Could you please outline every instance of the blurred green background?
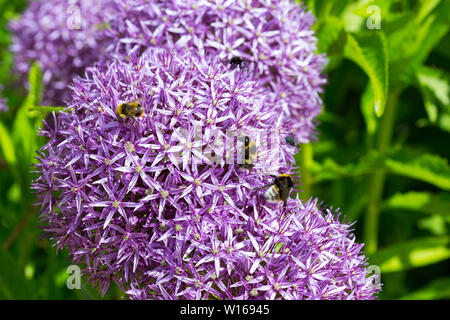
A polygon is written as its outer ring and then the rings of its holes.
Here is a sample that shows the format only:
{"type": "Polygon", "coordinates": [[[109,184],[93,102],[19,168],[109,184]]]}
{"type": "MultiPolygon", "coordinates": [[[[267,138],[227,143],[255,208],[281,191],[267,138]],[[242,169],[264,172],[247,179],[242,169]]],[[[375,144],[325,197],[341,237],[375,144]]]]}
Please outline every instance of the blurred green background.
{"type": "MultiPolygon", "coordinates": [[[[450,45],[449,28],[450,0],[323,1],[313,0],[304,2],[318,19],[314,27],[319,39],[317,51],[326,53],[329,59],[326,69],[328,83],[323,94],[324,112],[319,118],[317,142],[302,146],[296,158],[301,174],[300,198],[318,197],[325,205],[339,208],[349,221],[356,221],[353,228],[359,242],[364,242],[370,264],[380,266],[383,286],[379,299],[450,299],[450,169],[448,162],[450,151],[450,112],[449,83],[450,45]]],[[[0,0],[0,83],[4,88],[0,95],[8,100],[9,111],[0,114],[0,299],[102,299],[98,291],[82,280],[82,290],[69,290],[66,285],[68,267],[71,263],[67,252],[56,252],[47,239],[41,237],[38,218],[39,208],[34,205],[35,197],[29,188],[34,174],[29,172],[37,150],[45,141],[35,133],[44,115],[32,110],[38,105],[41,89],[39,68],[34,65],[29,74],[30,90],[25,90],[13,73],[13,54],[7,50],[11,40],[6,26],[8,21],[19,17],[26,6],[26,1],[0,0]]],[[[103,299],[121,299],[124,295],[117,287],[113,287],[103,299]]]]}

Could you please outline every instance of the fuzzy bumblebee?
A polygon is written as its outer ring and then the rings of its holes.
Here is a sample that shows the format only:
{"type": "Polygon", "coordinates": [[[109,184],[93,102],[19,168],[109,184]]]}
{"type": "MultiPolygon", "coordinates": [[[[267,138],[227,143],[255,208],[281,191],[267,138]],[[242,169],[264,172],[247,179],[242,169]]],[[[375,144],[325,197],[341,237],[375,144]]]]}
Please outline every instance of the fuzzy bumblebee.
{"type": "Polygon", "coordinates": [[[294,185],[292,177],[288,174],[282,174],[278,176],[273,176],[275,180],[271,183],[256,189],[255,190],[263,189],[268,188],[265,193],[264,196],[267,201],[272,202],[278,203],[279,202],[283,202],[283,207],[286,207],[286,203],[290,193],[291,189],[294,185]]]}
{"type": "Polygon", "coordinates": [[[237,56],[231,58],[229,63],[230,63],[232,69],[239,67],[242,69],[244,65],[244,60],[239,57],[235,57],[237,56]]]}
{"type": "Polygon", "coordinates": [[[129,102],[123,103],[118,105],[116,111],[117,116],[123,119],[132,118],[138,118],[143,116],[145,112],[144,108],[142,106],[138,100],[134,100],[129,102]]]}

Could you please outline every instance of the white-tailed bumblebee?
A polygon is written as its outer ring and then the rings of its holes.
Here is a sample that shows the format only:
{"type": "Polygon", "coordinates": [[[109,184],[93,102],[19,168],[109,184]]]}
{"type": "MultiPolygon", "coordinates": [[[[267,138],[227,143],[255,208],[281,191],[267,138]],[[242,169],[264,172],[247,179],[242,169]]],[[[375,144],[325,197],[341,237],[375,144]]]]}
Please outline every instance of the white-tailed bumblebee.
{"type": "Polygon", "coordinates": [[[264,186],[254,189],[256,190],[263,189],[269,187],[266,191],[264,195],[265,199],[270,202],[283,202],[283,207],[286,207],[286,203],[290,193],[291,189],[294,185],[292,177],[288,174],[282,174],[278,176],[273,176],[274,180],[273,182],[264,186]]]}
{"type": "Polygon", "coordinates": [[[118,105],[116,112],[117,116],[123,119],[132,118],[138,118],[143,116],[145,112],[145,111],[139,100],[134,100],[129,102],[123,103],[118,105]]]}
{"type": "Polygon", "coordinates": [[[251,169],[252,168],[255,161],[256,155],[256,146],[254,141],[252,140],[247,136],[245,136],[244,139],[244,162],[243,164],[239,164],[239,168],[240,167],[247,169],[251,169]]]}
{"type": "Polygon", "coordinates": [[[244,60],[239,57],[235,57],[237,56],[231,58],[229,63],[230,63],[232,69],[236,69],[234,68],[239,67],[242,69],[244,65],[244,60]]]}

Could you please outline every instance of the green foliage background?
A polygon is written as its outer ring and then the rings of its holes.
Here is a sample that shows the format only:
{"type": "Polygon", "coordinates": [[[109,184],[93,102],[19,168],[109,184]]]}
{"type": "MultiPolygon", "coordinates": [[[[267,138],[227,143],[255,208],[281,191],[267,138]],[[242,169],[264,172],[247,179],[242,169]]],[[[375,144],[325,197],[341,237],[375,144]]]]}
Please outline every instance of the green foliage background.
{"type": "MultiPolygon", "coordinates": [[[[296,158],[301,174],[301,198],[317,197],[328,206],[338,207],[354,223],[354,231],[359,242],[364,242],[370,264],[380,266],[383,286],[379,299],[450,299],[450,169],[448,162],[450,151],[450,112],[449,83],[450,43],[449,28],[450,0],[380,0],[350,1],[310,0],[305,2],[317,18],[314,28],[319,39],[318,52],[326,52],[329,60],[326,70],[328,82],[323,95],[325,108],[319,119],[317,142],[302,146],[296,158]],[[380,28],[372,28],[378,20],[380,28]]],[[[42,238],[38,220],[39,208],[33,205],[36,198],[29,187],[33,176],[30,170],[37,149],[45,142],[36,132],[46,113],[34,108],[40,104],[41,76],[38,65],[33,65],[29,75],[30,90],[20,87],[17,77],[13,75],[13,55],[8,49],[11,40],[7,27],[8,21],[19,17],[26,5],[25,1],[0,0],[0,83],[5,88],[0,94],[7,99],[10,110],[0,115],[0,299],[102,299],[97,291],[83,280],[81,290],[67,290],[67,267],[71,264],[66,251],[55,254],[47,239],[42,238]]],[[[103,299],[121,299],[123,295],[119,288],[113,287],[103,299]]]]}

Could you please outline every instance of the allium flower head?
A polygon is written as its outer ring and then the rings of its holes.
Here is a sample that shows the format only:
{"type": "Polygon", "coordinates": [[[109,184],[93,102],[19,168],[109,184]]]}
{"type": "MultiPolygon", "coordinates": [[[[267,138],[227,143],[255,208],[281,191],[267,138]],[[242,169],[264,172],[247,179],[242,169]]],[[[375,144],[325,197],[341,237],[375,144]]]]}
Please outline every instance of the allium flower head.
{"type": "Polygon", "coordinates": [[[213,1],[201,0],[168,0],[160,1],[134,0],[125,2],[117,0],[115,4],[115,19],[111,22],[110,35],[117,40],[106,50],[116,55],[133,52],[141,52],[150,47],[169,47],[177,50],[194,52],[209,56],[217,56],[226,64],[233,60],[232,66],[246,69],[266,90],[268,104],[283,116],[283,125],[285,129],[285,138],[291,136],[298,144],[307,142],[314,136],[315,118],[320,113],[322,103],[319,94],[325,81],[321,73],[325,60],[324,55],[316,55],[316,39],[311,28],[315,18],[304,8],[290,0],[217,0],[213,1]]]}
{"type": "Polygon", "coordinates": [[[160,250],[158,261],[150,270],[145,270],[142,277],[132,281],[131,288],[127,292],[132,299],[270,299],[292,299],[315,300],[319,299],[356,300],[374,299],[380,288],[376,275],[368,275],[367,261],[362,252],[362,245],[355,242],[355,237],[351,232],[350,225],[339,221],[339,212],[318,208],[316,200],[303,203],[297,199],[289,202],[286,215],[263,206],[257,208],[254,215],[250,214],[246,222],[241,222],[228,212],[215,211],[207,218],[203,218],[198,221],[188,218],[176,236],[167,240],[167,246],[160,250]],[[193,236],[198,230],[202,230],[198,237],[193,236]]]}
{"type": "Polygon", "coordinates": [[[28,73],[31,61],[37,61],[42,69],[45,88],[43,95],[44,104],[62,104],[66,98],[70,97],[70,91],[67,87],[75,76],[83,73],[85,67],[97,60],[107,40],[102,30],[106,21],[107,6],[104,5],[109,1],[99,0],[48,0],[44,1],[30,1],[29,6],[22,15],[20,19],[11,23],[10,28],[12,32],[12,44],[11,49],[15,55],[17,71],[24,76],[28,73]]]}
{"type": "MultiPolygon", "coordinates": [[[[224,143],[228,135],[276,131],[278,115],[274,112],[263,111],[263,100],[255,83],[246,80],[239,71],[230,71],[221,64],[188,57],[178,58],[165,51],[122,62],[118,61],[88,69],[85,78],[75,80],[70,114],[60,113],[53,125],[43,129],[50,140],[43,148],[38,167],[41,173],[35,185],[42,199],[42,208],[59,246],[68,245],[77,261],[92,257],[90,274],[112,277],[118,271],[123,272],[121,282],[136,277],[136,267],[151,263],[151,258],[167,237],[173,237],[179,228],[186,228],[187,217],[197,219],[217,210],[243,216],[242,207],[247,198],[251,183],[263,184],[268,179],[235,165],[234,149],[245,150],[241,141],[234,147],[235,138],[240,141],[243,136],[231,137],[224,143]],[[116,106],[137,99],[146,111],[142,118],[122,119],[116,115],[116,106]],[[111,266],[105,271],[99,266],[111,266]]],[[[268,173],[274,170],[289,172],[293,159],[288,150],[282,146],[274,151],[282,156],[277,164],[263,162],[272,157],[270,153],[261,152],[260,163],[255,164],[255,171],[268,173]]]]}
{"type": "Polygon", "coordinates": [[[280,132],[280,116],[275,109],[267,108],[261,86],[247,78],[242,70],[232,70],[215,60],[167,51],[152,52],[140,56],[98,65],[88,69],[84,78],[78,78],[74,83],[70,110],[54,118],[55,126],[45,126],[42,133],[50,139],[40,152],[37,168],[40,175],[33,185],[41,199],[42,215],[47,221],[46,229],[59,248],[67,246],[75,263],[83,263],[91,280],[98,282],[104,294],[112,281],[117,282],[132,299],[264,299],[373,298],[378,289],[367,275],[366,260],[348,225],[339,222],[336,214],[319,210],[314,202],[303,203],[289,198],[286,207],[267,202],[263,196],[264,190],[254,190],[271,181],[269,174],[292,173],[290,151],[285,144],[276,143],[276,133],[268,139],[272,148],[257,144],[257,162],[248,169],[236,163],[236,150],[243,150],[242,135],[256,136],[260,133],[280,132]],[[115,114],[117,105],[131,102],[140,104],[146,110],[142,117],[122,119],[115,114]],[[275,165],[273,155],[281,155],[275,165]],[[229,140],[229,133],[239,133],[229,140]]]}

